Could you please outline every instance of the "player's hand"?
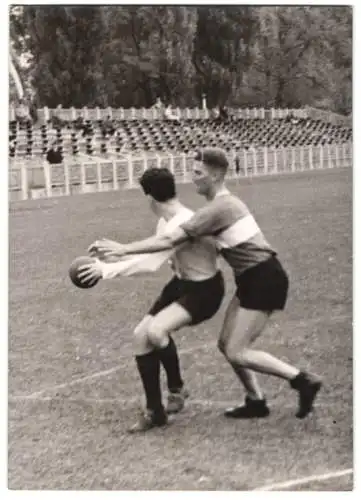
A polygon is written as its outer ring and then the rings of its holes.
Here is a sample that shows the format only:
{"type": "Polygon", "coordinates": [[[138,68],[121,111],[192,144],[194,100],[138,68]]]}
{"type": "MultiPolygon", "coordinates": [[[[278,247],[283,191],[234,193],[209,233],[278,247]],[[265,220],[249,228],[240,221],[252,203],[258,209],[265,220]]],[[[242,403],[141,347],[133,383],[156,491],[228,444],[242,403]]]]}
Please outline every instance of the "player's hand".
{"type": "Polygon", "coordinates": [[[120,257],[124,256],[127,252],[127,245],[121,244],[117,242],[115,242],[111,240],[103,239],[104,240],[99,240],[97,243],[97,248],[98,252],[102,253],[106,257],[120,257]]]}
{"type": "Polygon", "coordinates": [[[109,244],[110,246],[111,244],[114,249],[117,245],[121,245],[120,244],[112,240],[106,239],[107,238],[103,238],[95,241],[88,247],[87,251],[91,257],[94,257],[102,259],[104,256],[104,252],[103,248],[104,248],[108,249],[109,244]]]}
{"type": "Polygon", "coordinates": [[[97,260],[95,260],[94,263],[82,265],[79,268],[78,276],[82,284],[83,283],[87,283],[90,285],[102,278],[102,268],[100,262],[97,260]]]}

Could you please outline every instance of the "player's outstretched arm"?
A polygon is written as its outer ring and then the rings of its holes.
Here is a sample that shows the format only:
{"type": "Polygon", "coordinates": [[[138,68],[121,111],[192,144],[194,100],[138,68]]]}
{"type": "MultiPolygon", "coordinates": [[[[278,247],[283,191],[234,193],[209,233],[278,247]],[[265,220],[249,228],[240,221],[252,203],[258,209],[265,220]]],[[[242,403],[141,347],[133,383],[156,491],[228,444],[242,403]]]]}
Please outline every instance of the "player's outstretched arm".
{"type": "Polygon", "coordinates": [[[124,255],[147,253],[152,253],[171,249],[189,239],[188,235],[180,228],[177,228],[165,235],[155,235],[149,238],[127,244],[121,245],[108,244],[105,239],[98,242],[98,249],[107,256],[115,256],[120,257],[124,255]]]}

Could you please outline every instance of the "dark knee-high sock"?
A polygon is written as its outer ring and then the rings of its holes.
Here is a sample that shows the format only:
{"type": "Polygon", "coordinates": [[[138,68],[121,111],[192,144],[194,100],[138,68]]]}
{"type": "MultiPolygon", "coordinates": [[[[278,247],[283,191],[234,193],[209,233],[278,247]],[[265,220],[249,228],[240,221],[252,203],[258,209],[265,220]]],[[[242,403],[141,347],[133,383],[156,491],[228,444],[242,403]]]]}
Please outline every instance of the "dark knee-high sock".
{"type": "Polygon", "coordinates": [[[157,350],[161,364],[162,364],[165,370],[167,378],[167,382],[168,388],[170,392],[176,392],[183,387],[184,383],[181,377],[180,369],[180,365],[177,348],[172,337],[169,337],[169,342],[167,346],[163,348],[157,350]]]}
{"type": "Polygon", "coordinates": [[[146,399],[146,405],[148,409],[156,412],[163,411],[161,390],[160,381],[160,362],[158,354],[155,350],[145,355],[140,355],[135,357],[138,369],[145,393],[146,399]]]}

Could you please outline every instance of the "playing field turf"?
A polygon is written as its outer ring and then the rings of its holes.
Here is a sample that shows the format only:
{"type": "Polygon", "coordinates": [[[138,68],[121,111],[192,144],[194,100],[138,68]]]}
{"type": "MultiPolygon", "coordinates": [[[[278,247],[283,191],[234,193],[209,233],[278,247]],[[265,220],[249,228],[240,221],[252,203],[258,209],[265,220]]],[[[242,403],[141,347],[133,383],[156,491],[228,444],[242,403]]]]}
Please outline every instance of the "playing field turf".
{"type": "MultiPolygon", "coordinates": [[[[240,385],[215,347],[225,308],[234,288],[230,271],[222,264],[227,280],[227,296],[218,315],[204,325],[179,331],[174,337],[179,346],[184,377],[191,394],[187,406],[170,427],[137,436],[127,435],[126,429],[136,417],[141,398],[141,389],[132,355],[132,330],[171,274],[167,268],[145,278],[123,278],[102,282],[90,290],[80,290],[71,285],[67,273],[72,258],[83,254],[92,241],[103,236],[123,241],[150,235],[156,222],[139,190],[121,191],[10,204],[9,349],[9,435],[8,484],[11,489],[34,489],[251,490],[284,482],[283,489],[324,490],[351,490],[352,484],[352,384],[352,169],[338,169],[325,171],[232,182],[229,186],[246,201],[271,244],[275,246],[291,278],[289,301],[285,311],[276,315],[257,345],[304,368],[313,370],[324,378],[324,387],[318,398],[314,414],[301,421],[294,417],[297,407],[296,394],[281,379],[260,377],[272,410],[270,418],[260,421],[230,421],[221,416],[224,408],[241,400],[244,395],[240,385]],[[305,478],[301,484],[291,482],[305,478]]],[[[192,208],[204,203],[190,184],[179,188],[181,200],[192,208]]]]}

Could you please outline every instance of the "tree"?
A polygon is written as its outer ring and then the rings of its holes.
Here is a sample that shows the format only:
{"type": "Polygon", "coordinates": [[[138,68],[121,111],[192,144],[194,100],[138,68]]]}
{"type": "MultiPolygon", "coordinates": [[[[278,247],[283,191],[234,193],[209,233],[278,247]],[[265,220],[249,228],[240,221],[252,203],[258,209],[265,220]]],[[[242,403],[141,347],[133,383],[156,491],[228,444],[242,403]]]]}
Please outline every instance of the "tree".
{"type": "Polygon", "coordinates": [[[48,6],[10,7],[10,31],[11,43],[22,79],[29,90],[33,89],[38,105],[54,107],[61,103],[64,107],[100,106],[127,107],[151,106],[158,97],[174,106],[199,106],[202,93],[206,93],[209,106],[228,104],[232,106],[249,105],[281,107],[319,106],[346,113],[351,111],[352,51],[352,11],[350,7],[281,6],[277,7],[223,6],[178,7],[173,5],[135,6],[48,6]],[[25,54],[27,58],[27,65],[22,64],[25,54]]]}
{"type": "Polygon", "coordinates": [[[37,91],[39,101],[44,105],[55,108],[59,103],[66,107],[74,106],[79,107],[83,106],[88,102],[94,102],[97,97],[98,82],[101,77],[99,70],[99,49],[102,33],[99,18],[99,10],[95,7],[75,7],[41,6],[33,7],[27,5],[24,9],[24,22],[29,36],[28,47],[34,58],[33,84],[37,91]]]}
{"type": "Polygon", "coordinates": [[[198,90],[207,93],[208,102],[211,106],[224,105],[228,100],[231,105],[233,99],[237,99],[242,82],[243,73],[249,66],[251,62],[250,55],[250,44],[255,22],[251,8],[246,6],[240,7],[202,7],[198,7],[198,17],[196,37],[193,55],[193,63],[197,72],[197,84],[198,90]]]}
{"type": "MultiPolygon", "coordinates": [[[[314,7],[293,7],[262,7],[257,9],[259,29],[254,32],[255,39],[253,54],[254,61],[251,72],[248,76],[251,91],[257,93],[262,91],[265,96],[263,105],[277,107],[296,107],[308,105],[317,105],[321,102],[334,109],[338,108],[334,100],[335,90],[335,85],[341,85],[341,79],[345,82],[348,78],[347,74],[341,75],[337,68],[337,60],[335,56],[335,47],[341,48],[348,66],[352,63],[350,58],[351,52],[350,37],[345,26],[345,19],[339,11],[336,18],[334,8],[314,7]]],[[[352,16],[348,16],[346,26],[350,21],[352,16]]]]}

